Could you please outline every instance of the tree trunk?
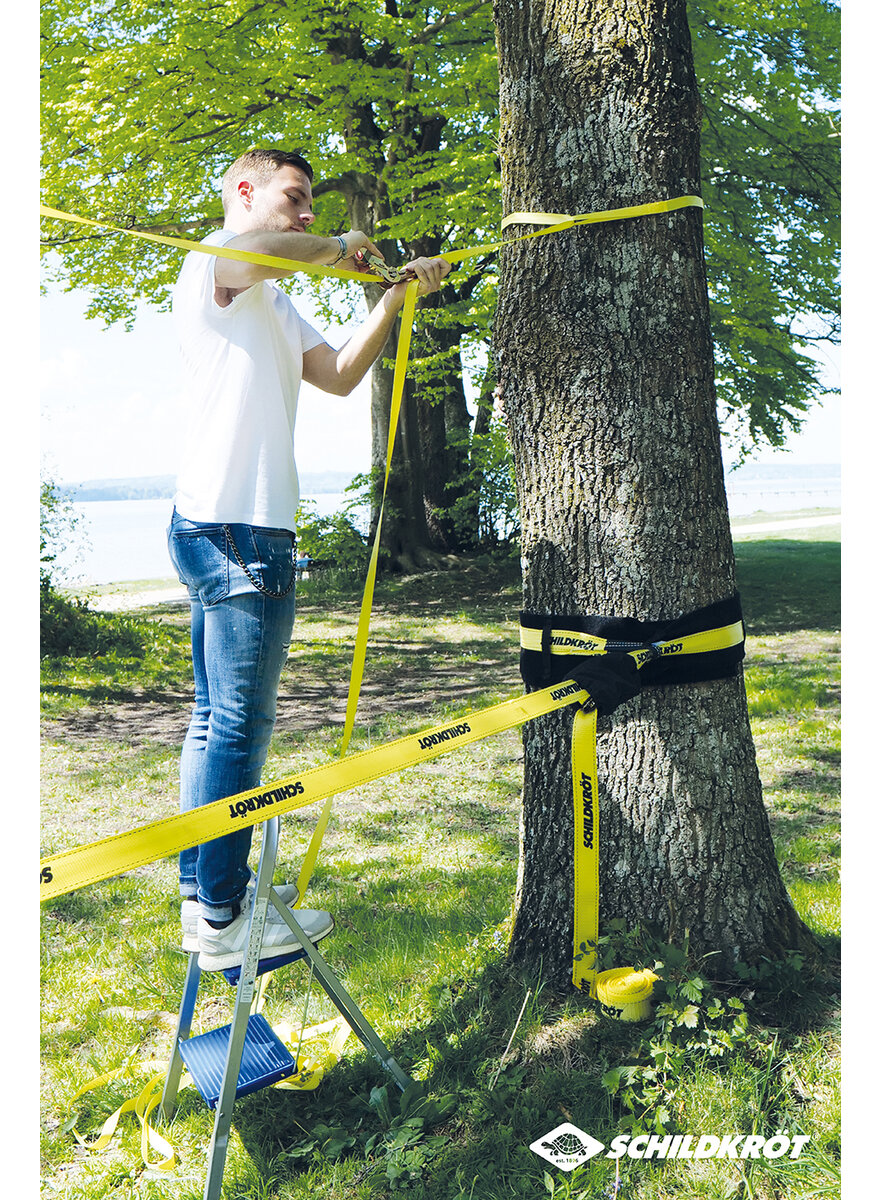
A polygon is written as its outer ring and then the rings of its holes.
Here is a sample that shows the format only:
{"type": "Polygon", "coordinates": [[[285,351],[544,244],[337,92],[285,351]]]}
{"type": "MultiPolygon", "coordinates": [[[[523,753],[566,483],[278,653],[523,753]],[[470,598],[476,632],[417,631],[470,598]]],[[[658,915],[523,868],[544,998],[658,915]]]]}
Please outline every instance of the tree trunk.
{"type": "MultiPolygon", "coordinates": [[[[735,591],[734,559],[722,472],[700,210],[690,207],[675,213],[583,227],[513,246],[503,252],[493,354],[514,457],[522,527],[523,606],[526,611],[667,620],[729,596],[735,591]]],[[[686,934],[696,952],[718,952],[716,967],[809,941],[780,878],[762,797],[741,674],[734,679],[647,689],[600,724],[600,919],[658,924],[673,940],[686,934]]],[[[579,213],[699,193],[699,104],[683,0],[495,0],[501,83],[501,146],[504,209],[579,213]]],[[[560,986],[570,981],[573,925],[573,832],[569,710],[526,725],[521,861],[511,955],[560,986]]]]}
{"type": "MultiPolygon", "coordinates": [[[[432,314],[444,305],[446,298],[442,291],[420,300],[420,307],[426,317],[426,323],[414,340],[413,357],[429,356],[440,357],[444,364],[442,373],[436,364],[431,377],[415,385],[422,447],[423,491],[426,517],[432,546],[446,553],[457,553],[475,541],[476,525],[469,529],[459,508],[470,486],[467,474],[471,419],[468,411],[463,383],[460,347],[461,329],[454,325],[448,328],[432,320],[432,314]]],[[[434,249],[416,252],[436,255],[441,252],[439,244],[434,249]]]]}
{"type": "MultiPolygon", "coordinates": [[[[382,532],[382,547],[393,570],[413,571],[430,559],[433,549],[425,513],[423,452],[416,401],[408,380],[401,406],[382,532]]],[[[377,482],[373,495],[371,532],[375,529],[381,498],[381,481],[385,474],[394,367],[384,365],[384,360],[395,360],[398,329],[396,325],[384,353],[371,369],[371,459],[373,474],[377,482]]],[[[351,172],[333,183],[345,197],[351,226],[373,236],[381,220],[387,213],[379,181],[374,175],[351,172]]],[[[378,303],[383,293],[379,284],[364,284],[366,298],[370,309],[378,303]]],[[[379,246],[390,262],[394,262],[396,244],[379,241],[379,246]]]]}

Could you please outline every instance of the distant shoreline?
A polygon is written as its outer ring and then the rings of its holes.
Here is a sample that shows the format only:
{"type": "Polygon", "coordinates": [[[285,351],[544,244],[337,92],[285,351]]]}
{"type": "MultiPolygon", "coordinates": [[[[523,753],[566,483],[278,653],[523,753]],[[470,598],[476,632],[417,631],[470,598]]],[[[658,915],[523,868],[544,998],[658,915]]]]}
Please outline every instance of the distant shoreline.
{"type": "MultiPolygon", "coordinates": [[[[65,498],[79,503],[83,502],[161,499],[172,499],[175,492],[175,477],[170,475],[90,480],[60,485],[58,491],[65,498]]],[[[839,479],[841,475],[841,463],[801,464],[747,462],[740,467],[726,472],[729,487],[760,481],[772,482],[786,480],[810,481],[820,479],[839,479]]],[[[330,471],[300,474],[300,488],[303,495],[344,493],[356,476],[351,472],[330,471]]]]}
{"type": "MultiPolygon", "coordinates": [[[[63,498],[78,503],[135,500],[172,499],[175,493],[176,482],[173,475],[91,480],[61,485],[57,489],[63,498]]],[[[356,477],[350,472],[318,472],[300,474],[300,488],[303,495],[311,495],[343,493],[356,477]]]]}

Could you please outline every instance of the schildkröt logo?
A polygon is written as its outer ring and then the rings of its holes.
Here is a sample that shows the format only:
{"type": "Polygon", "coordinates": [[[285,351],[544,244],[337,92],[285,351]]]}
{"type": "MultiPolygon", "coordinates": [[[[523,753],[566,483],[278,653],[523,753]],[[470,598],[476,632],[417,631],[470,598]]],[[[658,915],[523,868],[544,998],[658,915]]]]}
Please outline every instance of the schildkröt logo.
{"type": "MultiPolygon", "coordinates": [[[[618,1135],[612,1140],[604,1157],[613,1160],[627,1157],[639,1160],[664,1159],[730,1159],[734,1160],[755,1159],[798,1158],[810,1137],[778,1131],[770,1137],[756,1134],[665,1134],[618,1135]]],[[[530,1145],[530,1149],[563,1171],[570,1171],[606,1149],[605,1145],[570,1123],[564,1123],[530,1145]]]]}
{"type": "Polygon", "coordinates": [[[292,784],[284,785],[267,790],[255,796],[229,804],[229,814],[231,818],[242,817],[246,814],[300,795],[304,793],[304,786],[300,780],[292,784]]]}
{"type": "Polygon", "coordinates": [[[438,733],[427,735],[419,739],[419,747],[422,749],[428,749],[434,746],[455,738],[459,737],[471,731],[471,726],[465,722],[443,730],[438,733]]]}
{"type": "Polygon", "coordinates": [[[583,819],[583,828],[582,839],[584,848],[591,851],[594,847],[593,830],[594,822],[593,791],[592,778],[586,773],[582,772],[580,781],[583,819]]]}
{"type": "Polygon", "coordinates": [[[603,1144],[570,1123],[563,1123],[543,1137],[532,1143],[530,1149],[547,1160],[553,1165],[566,1172],[571,1171],[605,1148],[603,1144]]]}

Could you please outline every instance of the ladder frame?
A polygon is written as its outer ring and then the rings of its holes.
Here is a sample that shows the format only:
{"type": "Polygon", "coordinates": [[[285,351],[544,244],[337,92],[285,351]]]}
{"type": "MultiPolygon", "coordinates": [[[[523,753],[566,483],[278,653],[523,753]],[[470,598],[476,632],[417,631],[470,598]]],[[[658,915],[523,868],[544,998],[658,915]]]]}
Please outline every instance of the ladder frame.
{"type": "MultiPolygon", "coordinates": [[[[363,1044],[389,1073],[400,1090],[404,1092],[413,1082],[399,1064],[296,920],[295,913],[284,905],[272,885],[280,833],[280,816],[275,816],[263,824],[263,840],[255,883],[247,943],[237,986],[223,1078],[208,1155],[208,1170],[203,1200],[219,1200],[228,1147],[229,1136],[249,1016],[255,989],[268,906],[271,902],[295,935],[302,949],[301,958],[308,958],[314,975],[333,1004],[363,1044]]],[[[171,1119],[183,1069],[180,1042],[190,1036],[201,975],[197,952],[191,952],[189,959],[171,1057],[160,1104],[160,1111],[166,1122],[171,1119]]]]}

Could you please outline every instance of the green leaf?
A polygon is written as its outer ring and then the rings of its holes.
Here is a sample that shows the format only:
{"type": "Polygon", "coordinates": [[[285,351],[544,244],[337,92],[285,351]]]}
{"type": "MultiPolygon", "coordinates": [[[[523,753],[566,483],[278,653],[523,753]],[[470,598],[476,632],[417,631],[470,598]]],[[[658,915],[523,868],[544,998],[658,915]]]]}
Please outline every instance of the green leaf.
{"type": "Polygon", "coordinates": [[[699,1003],[702,997],[702,993],[705,986],[705,981],[698,977],[685,980],[680,987],[681,993],[688,999],[695,1003],[699,1003]]]}
{"type": "Polygon", "coordinates": [[[699,1020],[699,1009],[694,1005],[689,1005],[678,1015],[677,1024],[692,1028],[696,1028],[699,1020]]]}
{"type": "Polygon", "coordinates": [[[386,1125],[390,1125],[393,1115],[389,1098],[388,1085],[382,1085],[384,1086],[372,1088],[369,1099],[370,1106],[375,1109],[381,1119],[386,1125]]]}

